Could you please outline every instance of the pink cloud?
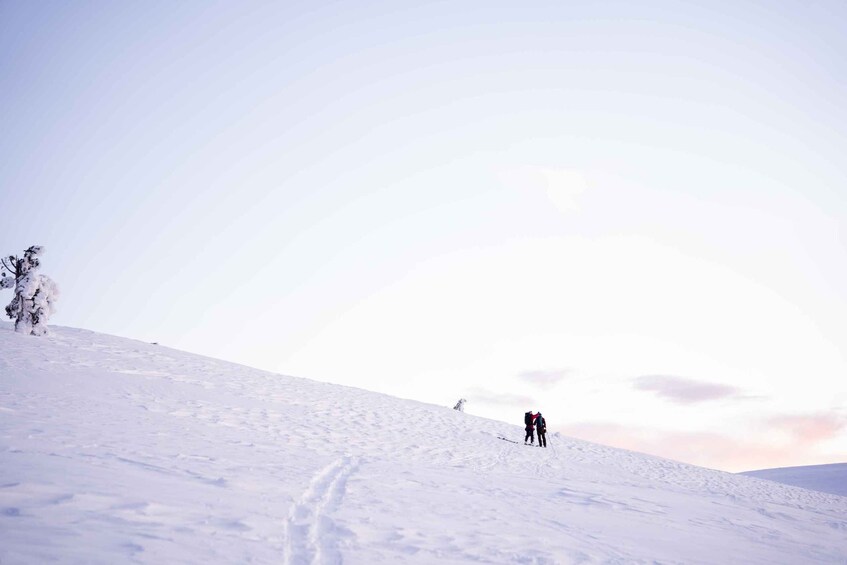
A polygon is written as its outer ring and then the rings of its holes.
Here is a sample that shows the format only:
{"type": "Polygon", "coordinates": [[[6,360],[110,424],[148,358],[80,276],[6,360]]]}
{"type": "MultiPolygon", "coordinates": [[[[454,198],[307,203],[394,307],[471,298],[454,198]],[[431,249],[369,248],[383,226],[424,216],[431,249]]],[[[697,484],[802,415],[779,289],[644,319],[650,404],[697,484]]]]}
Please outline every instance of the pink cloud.
{"type": "Polygon", "coordinates": [[[555,428],[566,435],[605,445],[658,456],[700,466],[734,472],[779,467],[840,462],[838,458],[821,457],[814,450],[814,444],[803,438],[793,438],[790,442],[774,443],[768,440],[758,441],[710,432],[676,432],[645,428],[636,428],[601,422],[584,422],[555,428]]]}
{"type": "Polygon", "coordinates": [[[843,430],[847,429],[847,419],[833,413],[819,413],[804,415],[788,415],[772,418],[768,422],[771,426],[789,434],[801,441],[815,443],[835,437],[843,430]]]}

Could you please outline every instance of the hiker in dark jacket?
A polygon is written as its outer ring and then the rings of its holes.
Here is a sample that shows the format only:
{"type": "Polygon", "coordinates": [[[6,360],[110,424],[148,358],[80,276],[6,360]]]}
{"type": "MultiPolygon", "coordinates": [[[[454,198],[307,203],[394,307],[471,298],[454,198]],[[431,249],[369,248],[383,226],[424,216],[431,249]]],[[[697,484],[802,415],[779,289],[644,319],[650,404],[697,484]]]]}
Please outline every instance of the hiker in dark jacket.
{"type": "Polygon", "coordinates": [[[547,448],[546,441],[546,421],[543,417],[540,412],[536,416],[536,423],[539,443],[539,447],[547,448]]]}
{"type": "Polygon", "coordinates": [[[528,411],[530,412],[525,413],[525,419],[526,431],[525,444],[527,444],[528,439],[530,445],[534,444],[534,425],[535,419],[537,415],[532,413],[532,411],[528,411]]]}

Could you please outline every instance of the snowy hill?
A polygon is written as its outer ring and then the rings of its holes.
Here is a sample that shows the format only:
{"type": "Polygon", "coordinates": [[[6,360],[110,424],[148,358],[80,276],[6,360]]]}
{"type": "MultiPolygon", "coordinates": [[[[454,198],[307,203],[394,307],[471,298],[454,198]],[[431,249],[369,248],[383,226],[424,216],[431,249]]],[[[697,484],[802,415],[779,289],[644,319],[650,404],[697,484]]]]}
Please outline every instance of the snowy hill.
{"type": "Polygon", "coordinates": [[[365,391],[269,373],[140,342],[66,328],[54,328],[52,337],[34,338],[15,334],[0,326],[0,563],[35,563],[309,563],[847,563],[847,498],[738,475],[715,471],[554,435],[547,450],[527,447],[497,438],[523,439],[520,426],[482,419],[452,410],[365,391]]]}
{"type": "Polygon", "coordinates": [[[847,496],[847,463],[767,469],[746,472],[742,474],[822,492],[834,493],[843,496],[847,496]]]}

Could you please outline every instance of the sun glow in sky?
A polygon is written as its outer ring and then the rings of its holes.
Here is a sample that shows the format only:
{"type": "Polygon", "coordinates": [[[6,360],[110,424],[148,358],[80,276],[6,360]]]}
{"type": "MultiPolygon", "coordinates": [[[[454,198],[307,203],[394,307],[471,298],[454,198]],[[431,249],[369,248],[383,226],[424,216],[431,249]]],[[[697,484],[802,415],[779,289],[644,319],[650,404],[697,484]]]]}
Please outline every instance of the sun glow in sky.
{"type": "Polygon", "coordinates": [[[47,247],[43,271],[59,283],[63,295],[52,323],[142,339],[287,374],[340,383],[451,406],[462,395],[471,413],[520,424],[524,410],[542,410],[554,431],[726,470],[847,461],[847,248],[842,234],[847,218],[846,6],[841,2],[651,2],[279,3],[0,3],[0,254],[19,253],[33,243],[47,247]]]}

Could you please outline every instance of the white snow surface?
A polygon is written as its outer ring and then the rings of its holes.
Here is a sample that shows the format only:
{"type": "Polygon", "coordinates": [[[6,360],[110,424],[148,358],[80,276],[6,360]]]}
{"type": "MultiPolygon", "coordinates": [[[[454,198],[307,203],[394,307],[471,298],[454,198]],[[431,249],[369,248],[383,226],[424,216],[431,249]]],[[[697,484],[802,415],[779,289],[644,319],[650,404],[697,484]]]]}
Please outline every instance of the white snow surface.
{"type": "Polygon", "coordinates": [[[773,481],[797,486],[808,489],[837,494],[843,496],[847,496],[847,463],[830,464],[766,469],[744,472],[743,474],[773,481]]]}
{"type": "Polygon", "coordinates": [[[50,337],[16,335],[7,324],[0,326],[0,561],[5,565],[21,563],[353,563],[847,563],[847,498],[597,445],[553,434],[547,450],[522,445],[522,407],[516,407],[515,425],[479,418],[455,410],[352,388],[274,374],[137,341],[68,328],[52,328],[50,337]]]}

